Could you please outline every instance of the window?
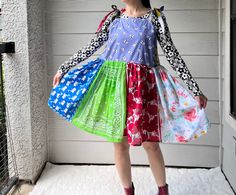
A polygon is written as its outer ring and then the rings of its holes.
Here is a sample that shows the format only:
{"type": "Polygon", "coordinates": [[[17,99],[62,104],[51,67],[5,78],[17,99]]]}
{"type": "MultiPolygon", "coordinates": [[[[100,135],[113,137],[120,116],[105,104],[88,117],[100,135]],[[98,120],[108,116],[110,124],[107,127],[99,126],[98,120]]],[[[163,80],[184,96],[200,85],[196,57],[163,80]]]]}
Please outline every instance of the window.
{"type": "Polygon", "coordinates": [[[230,20],[230,40],[231,38],[230,45],[230,85],[230,115],[234,118],[236,119],[236,0],[231,0],[230,20]]]}

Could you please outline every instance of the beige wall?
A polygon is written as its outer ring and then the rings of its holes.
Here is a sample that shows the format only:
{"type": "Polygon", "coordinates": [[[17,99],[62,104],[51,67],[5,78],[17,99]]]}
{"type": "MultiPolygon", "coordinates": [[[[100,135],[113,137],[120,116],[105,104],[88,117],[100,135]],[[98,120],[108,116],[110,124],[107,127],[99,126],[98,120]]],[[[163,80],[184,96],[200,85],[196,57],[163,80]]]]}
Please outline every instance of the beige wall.
{"type": "MultiPolygon", "coordinates": [[[[199,85],[202,90],[209,99],[206,111],[209,117],[212,127],[207,135],[187,144],[162,144],[162,146],[167,165],[206,166],[217,166],[219,162],[219,112],[218,59],[219,55],[218,51],[219,47],[218,38],[218,1],[214,0],[177,0],[167,0],[159,1],[151,1],[153,7],[165,6],[165,10],[172,36],[176,46],[199,85]]],[[[45,13],[46,19],[46,30],[45,34],[47,41],[48,96],[52,86],[52,79],[60,64],[62,63],[80,48],[86,44],[96,30],[101,20],[106,13],[111,10],[111,4],[111,0],[100,0],[99,5],[96,0],[90,1],[62,0],[48,0],[45,13]]],[[[61,162],[113,162],[112,149],[112,145],[104,140],[104,138],[89,134],[76,128],[60,117],[55,113],[48,109],[49,156],[52,161],[61,162]],[[99,155],[106,151],[108,155],[102,158],[99,155]],[[86,147],[86,155],[81,156],[83,152],[86,147]],[[96,147],[97,155],[93,152],[96,147]]],[[[136,148],[132,151],[133,163],[147,163],[145,156],[140,149],[136,148]]],[[[174,76],[177,76],[168,63],[159,46],[160,59],[162,64],[170,70],[174,76]]],[[[104,46],[93,55],[89,60],[96,58],[104,48],[104,46]]],[[[115,4],[120,8],[124,7],[120,1],[112,1],[115,4]]]]}

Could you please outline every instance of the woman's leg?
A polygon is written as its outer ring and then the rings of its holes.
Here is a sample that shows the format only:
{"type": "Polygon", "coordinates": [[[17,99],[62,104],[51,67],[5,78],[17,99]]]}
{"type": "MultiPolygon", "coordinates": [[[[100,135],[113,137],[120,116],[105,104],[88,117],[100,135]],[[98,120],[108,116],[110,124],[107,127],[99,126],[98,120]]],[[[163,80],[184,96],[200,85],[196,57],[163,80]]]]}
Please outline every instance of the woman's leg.
{"type": "Polygon", "coordinates": [[[131,170],[131,165],[129,151],[130,146],[129,145],[127,140],[127,136],[124,136],[123,142],[119,143],[112,143],[114,144],[115,158],[115,163],[116,169],[120,178],[122,184],[124,188],[127,188],[131,186],[132,185],[131,170]]]}
{"type": "Polygon", "coordinates": [[[153,174],[158,187],[160,186],[164,186],[166,183],[166,177],[164,159],[158,142],[143,142],[142,145],[144,148],[147,154],[150,165],[151,170],[153,174]]]}

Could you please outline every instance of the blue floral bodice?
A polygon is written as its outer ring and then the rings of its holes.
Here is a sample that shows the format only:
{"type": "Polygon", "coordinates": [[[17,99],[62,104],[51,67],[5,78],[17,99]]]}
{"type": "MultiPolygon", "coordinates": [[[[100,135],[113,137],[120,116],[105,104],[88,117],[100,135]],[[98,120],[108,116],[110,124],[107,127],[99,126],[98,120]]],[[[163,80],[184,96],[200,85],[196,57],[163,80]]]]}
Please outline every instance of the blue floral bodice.
{"type": "Polygon", "coordinates": [[[109,36],[106,47],[104,51],[99,57],[108,60],[112,60],[128,62],[132,62],[141,64],[145,64],[149,66],[157,66],[158,61],[156,57],[157,49],[157,40],[156,31],[149,17],[145,18],[135,17],[127,17],[123,16],[117,18],[113,21],[109,27],[109,36]]]}

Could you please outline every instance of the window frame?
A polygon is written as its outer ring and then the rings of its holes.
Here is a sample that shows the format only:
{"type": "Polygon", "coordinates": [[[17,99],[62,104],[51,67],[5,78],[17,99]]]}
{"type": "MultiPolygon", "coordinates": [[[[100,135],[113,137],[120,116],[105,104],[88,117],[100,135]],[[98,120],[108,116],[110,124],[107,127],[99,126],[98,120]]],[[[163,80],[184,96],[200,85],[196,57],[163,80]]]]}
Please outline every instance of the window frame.
{"type": "Polygon", "coordinates": [[[230,21],[230,16],[231,10],[232,0],[229,1],[224,1],[224,6],[223,4],[221,8],[223,13],[225,14],[220,14],[221,16],[224,20],[221,24],[220,29],[222,30],[218,33],[222,34],[221,38],[222,52],[219,54],[223,60],[221,64],[222,64],[224,70],[222,75],[224,92],[223,90],[222,93],[223,99],[220,100],[224,102],[220,112],[222,111],[223,115],[222,116],[222,123],[225,123],[231,127],[236,133],[236,120],[230,113],[230,62],[231,56],[230,41],[231,43],[230,34],[230,26],[231,28],[230,21]]]}
{"type": "Polygon", "coordinates": [[[231,0],[230,9],[230,49],[230,108],[229,112],[230,116],[236,119],[236,58],[234,55],[236,52],[236,0],[231,0]]]}

